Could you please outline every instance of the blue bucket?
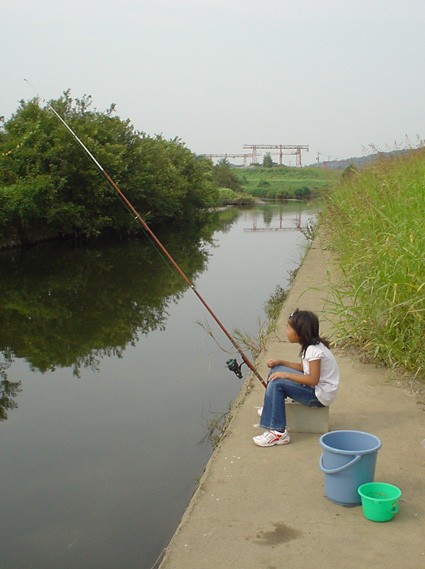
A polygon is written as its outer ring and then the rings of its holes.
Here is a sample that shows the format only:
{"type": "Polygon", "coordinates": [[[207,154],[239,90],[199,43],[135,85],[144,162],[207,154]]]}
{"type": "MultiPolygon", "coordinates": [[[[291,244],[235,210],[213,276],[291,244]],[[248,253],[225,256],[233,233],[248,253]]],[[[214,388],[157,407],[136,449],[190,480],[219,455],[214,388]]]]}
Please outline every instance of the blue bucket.
{"type": "Polygon", "coordinates": [[[340,505],[347,506],[356,506],[362,502],[357,490],[362,484],[373,482],[378,451],[381,446],[381,441],[373,435],[359,431],[340,430],[327,433],[320,437],[320,443],[323,449],[320,459],[320,468],[324,474],[324,480],[325,494],[328,499],[340,505]]]}

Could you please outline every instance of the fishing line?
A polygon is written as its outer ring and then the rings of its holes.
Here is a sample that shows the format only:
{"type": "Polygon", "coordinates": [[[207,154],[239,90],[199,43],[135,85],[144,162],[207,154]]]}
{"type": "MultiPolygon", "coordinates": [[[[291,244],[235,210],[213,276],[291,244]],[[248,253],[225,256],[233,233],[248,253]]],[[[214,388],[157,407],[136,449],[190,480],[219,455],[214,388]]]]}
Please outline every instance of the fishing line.
{"type": "MultiPolygon", "coordinates": [[[[239,365],[235,359],[231,359],[226,362],[229,370],[234,372],[240,378],[242,378],[241,366],[245,363],[265,388],[267,385],[253,365],[244,353],[242,349],[195,287],[168,251],[117,185],[90,151],[62,117],[53,107],[50,103],[44,100],[47,106],[54,114],[94,163],[104,178],[120,199],[123,204],[140,224],[157,248],[164,256],[198,298],[208,312],[242,358],[243,362],[239,365]]],[[[28,80],[24,79],[31,87],[35,90],[28,80]]]]}

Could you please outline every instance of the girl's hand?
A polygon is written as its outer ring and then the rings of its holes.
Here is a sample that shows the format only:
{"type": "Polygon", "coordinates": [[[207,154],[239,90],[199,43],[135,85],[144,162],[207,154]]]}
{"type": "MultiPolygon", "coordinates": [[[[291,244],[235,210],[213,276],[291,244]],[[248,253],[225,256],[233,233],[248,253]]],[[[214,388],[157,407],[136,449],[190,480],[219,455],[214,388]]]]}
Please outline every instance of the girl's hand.
{"type": "Polygon", "coordinates": [[[274,367],[280,364],[278,360],[270,359],[267,362],[267,366],[270,368],[274,367]]]}
{"type": "MultiPolygon", "coordinates": [[[[286,376],[285,372],[275,372],[271,374],[270,373],[268,380],[271,381],[275,380],[276,379],[285,379],[286,377],[286,376]]],[[[271,367],[273,367],[272,365],[271,367]]]]}

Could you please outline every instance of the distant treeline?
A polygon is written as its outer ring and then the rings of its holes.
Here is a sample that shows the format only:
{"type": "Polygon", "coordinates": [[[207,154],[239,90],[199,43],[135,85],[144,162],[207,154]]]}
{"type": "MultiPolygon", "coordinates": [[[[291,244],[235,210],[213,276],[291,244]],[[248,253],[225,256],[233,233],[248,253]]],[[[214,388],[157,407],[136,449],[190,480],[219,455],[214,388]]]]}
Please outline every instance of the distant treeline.
{"type": "Polygon", "coordinates": [[[350,166],[354,166],[359,169],[366,167],[376,162],[391,158],[402,157],[407,154],[424,146],[424,141],[418,140],[417,147],[409,146],[403,149],[388,151],[383,152],[372,146],[370,147],[371,153],[365,156],[359,157],[352,157],[347,159],[322,161],[311,165],[320,168],[334,170],[344,170],[350,166]]]}

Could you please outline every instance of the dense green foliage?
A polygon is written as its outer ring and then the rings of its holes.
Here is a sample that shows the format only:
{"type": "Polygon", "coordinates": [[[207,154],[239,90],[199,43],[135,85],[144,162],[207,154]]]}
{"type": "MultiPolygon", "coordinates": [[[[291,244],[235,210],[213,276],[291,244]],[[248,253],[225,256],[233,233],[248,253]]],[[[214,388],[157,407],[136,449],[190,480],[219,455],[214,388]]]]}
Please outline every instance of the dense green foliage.
{"type": "Polygon", "coordinates": [[[231,167],[231,166],[227,159],[223,158],[217,162],[213,167],[212,178],[213,183],[218,189],[216,206],[218,207],[232,205],[249,205],[255,203],[255,198],[243,190],[241,182],[235,173],[235,169],[231,167]]]}
{"type": "Polygon", "coordinates": [[[275,199],[305,199],[318,196],[324,191],[334,187],[338,181],[341,173],[336,171],[319,168],[294,168],[283,166],[276,166],[272,167],[258,167],[236,168],[234,170],[235,174],[239,179],[243,185],[244,191],[258,198],[275,199]]]}
{"type": "Polygon", "coordinates": [[[236,192],[233,190],[226,188],[218,188],[218,206],[225,206],[229,205],[240,206],[253,205],[256,201],[254,197],[249,194],[245,192],[236,192]]]}
{"type": "MultiPolygon", "coordinates": [[[[0,133],[0,241],[27,242],[44,236],[63,235],[94,236],[106,231],[131,232],[139,228],[91,160],[64,126],[48,107],[42,108],[37,99],[26,102],[22,101],[17,111],[4,125],[0,133]]],[[[160,136],[150,137],[135,130],[128,120],[124,121],[114,115],[114,106],[102,113],[91,109],[91,97],[74,100],[67,91],[62,97],[49,103],[65,120],[144,218],[153,224],[171,220],[181,220],[216,202],[216,190],[212,180],[212,163],[196,156],[178,139],[166,140],[160,136]]]]}
{"type": "Polygon", "coordinates": [[[230,189],[236,192],[240,191],[242,189],[242,185],[240,181],[233,171],[235,170],[231,168],[229,162],[224,158],[219,161],[213,168],[213,180],[219,188],[225,188],[230,189]]]}
{"type": "Polygon", "coordinates": [[[333,308],[337,316],[339,337],[359,346],[377,361],[390,366],[400,366],[418,376],[425,376],[425,265],[424,261],[425,239],[425,150],[410,153],[404,158],[385,160],[359,172],[353,171],[345,177],[338,189],[329,195],[329,204],[322,215],[322,221],[331,246],[337,253],[342,275],[342,284],[334,289],[333,308]]]}

